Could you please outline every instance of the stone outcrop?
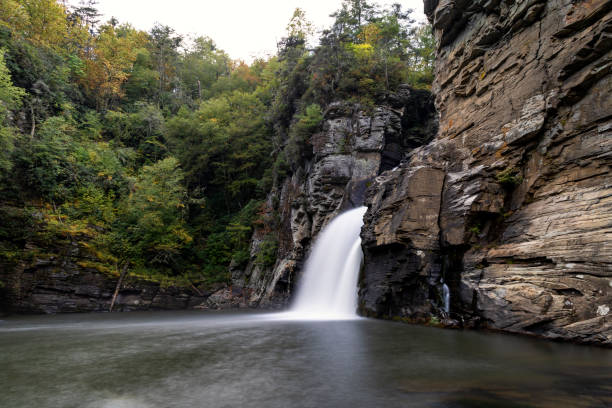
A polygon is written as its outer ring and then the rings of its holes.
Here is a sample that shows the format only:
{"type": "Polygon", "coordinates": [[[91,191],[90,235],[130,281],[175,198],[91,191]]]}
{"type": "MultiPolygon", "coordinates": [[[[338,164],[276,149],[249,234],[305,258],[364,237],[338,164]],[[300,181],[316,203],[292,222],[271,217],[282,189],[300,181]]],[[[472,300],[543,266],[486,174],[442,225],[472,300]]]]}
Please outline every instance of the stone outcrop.
{"type": "Polygon", "coordinates": [[[270,194],[267,201],[268,218],[277,220],[277,228],[261,228],[255,232],[251,247],[251,260],[245,270],[239,269],[233,272],[233,285],[244,289],[250,305],[262,307],[281,307],[286,305],[298,276],[302,263],[310,248],[311,243],[321,229],[341,211],[363,205],[367,187],[377,175],[398,165],[405,157],[406,152],[430,140],[435,133],[436,125],[432,98],[429,92],[416,90],[403,86],[397,92],[388,96],[385,102],[368,112],[358,105],[342,102],[333,103],[325,110],[322,131],[311,138],[312,158],[283,181],[278,189],[270,194]],[[275,265],[264,265],[258,258],[271,238],[278,244],[277,259],[275,265]]]}
{"type": "MultiPolygon", "coordinates": [[[[49,313],[98,312],[108,311],[117,283],[119,274],[114,275],[108,271],[98,270],[93,262],[95,258],[81,245],[75,241],[66,247],[45,248],[50,254],[36,256],[30,261],[21,260],[16,264],[0,263],[0,313],[49,313]]],[[[212,291],[192,286],[183,287],[167,285],[135,277],[129,277],[123,282],[113,309],[115,311],[174,310],[195,309],[213,309],[239,307],[244,304],[241,298],[241,292],[224,287],[217,287],[212,291]]]]}
{"type": "Polygon", "coordinates": [[[393,316],[422,321],[435,317],[457,324],[584,342],[612,345],[612,94],[611,62],[612,42],[612,1],[600,0],[519,0],[427,0],[424,4],[437,38],[436,80],[433,87],[440,126],[437,137],[427,145],[414,150],[398,169],[380,175],[368,190],[366,225],[363,229],[365,266],[360,292],[362,313],[375,316],[393,316]],[[451,313],[448,317],[442,309],[441,289],[444,281],[451,290],[451,313]]]}
{"type": "Polygon", "coordinates": [[[445,175],[443,171],[430,167],[402,167],[383,174],[377,179],[375,186],[369,190],[367,203],[370,208],[365,217],[365,224],[362,234],[365,259],[362,283],[362,309],[364,313],[380,317],[405,316],[428,318],[431,312],[428,302],[429,294],[429,287],[438,283],[441,276],[439,257],[439,228],[437,223],[443,185],[445,175]]]}

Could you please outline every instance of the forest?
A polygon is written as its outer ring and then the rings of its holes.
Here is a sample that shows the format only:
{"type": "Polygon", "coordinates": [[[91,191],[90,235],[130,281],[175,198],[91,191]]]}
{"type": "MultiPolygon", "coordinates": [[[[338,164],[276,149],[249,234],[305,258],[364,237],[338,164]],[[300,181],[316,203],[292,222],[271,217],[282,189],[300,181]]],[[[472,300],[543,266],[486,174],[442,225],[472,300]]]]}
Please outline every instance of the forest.
{"type": "MultiPolygon", "coordinates": [[[[229,265],[243,266],[249,258],[249,241],[254,228],[262,223],[266,194],[312,156],[311,136],[319,131],[328,103],[345,99],[371,109],[400,84],[407,83],[416,88],[429,88],[433,78],[434,44],[430,26],[416,23],[408,10],[397,4],[382,9],[365,0],[346,0],[333,15],[334,25],[316,34],[304,11],[296,9],[275,55],[249,63],[233,59],[208,37],[188,38],[170,27],[157,24],[148,33],[136,29],[127,22],[102,21],[95,0],[88,0],[72,6],[56,0],[5,0],[0,3],[0,265],[34,260],[48,252],[78,246],[92,255],[79,264],[116,277],[123,269],[135,276],[163,282],[185,281],[212,284],[229,281],[229,265]]],[[[271,238],[257,260],[263,263],[275,262],[276,243],[271,238]]]]}

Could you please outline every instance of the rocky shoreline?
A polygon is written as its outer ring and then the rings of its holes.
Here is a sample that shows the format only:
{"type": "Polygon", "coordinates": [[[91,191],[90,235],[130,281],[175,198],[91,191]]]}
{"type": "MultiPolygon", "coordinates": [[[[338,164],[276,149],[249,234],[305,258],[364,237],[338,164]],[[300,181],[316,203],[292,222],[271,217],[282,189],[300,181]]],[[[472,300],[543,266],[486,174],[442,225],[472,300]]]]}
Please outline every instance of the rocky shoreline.
{"type": "MultiPolygon", "coordinates": [[[[31,262],[9,267],[4,264],[0,276],[4,284],[0,291],[0,314],[41,314],[103,312],[109,311],[115,289],[119,278],[78,264],[83,258],[78,248],[73,248],[71,255],[60,257],[40,258],[31,262]]],[[[188,285],[176,285],[128,276],[122,284],[112,310],[120,312],[162,310],[213,309],[243,308],[247,307],[242,290],[220,284],[209,287],[202,284],[188,285]]]]}

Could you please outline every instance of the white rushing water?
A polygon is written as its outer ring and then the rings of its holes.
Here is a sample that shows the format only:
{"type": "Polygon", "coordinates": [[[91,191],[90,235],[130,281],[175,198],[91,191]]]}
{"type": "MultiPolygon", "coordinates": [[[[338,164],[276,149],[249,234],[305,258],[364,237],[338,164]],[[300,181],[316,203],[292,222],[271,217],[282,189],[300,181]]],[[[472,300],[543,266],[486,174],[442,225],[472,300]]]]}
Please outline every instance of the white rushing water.
{"type": "Polygon", "coordinates": [[[443,292],[444,310],[447,315],[448,315],[450,311],[450,292],[449,287],[445,284],[447,283],[443,283],[443,292]]]}
{"type": "Polygon", "coordinates": [[[308,319],[342,319],[357,318],[357,288],[359,272],[363,256],[361,245],[360,231],[363,224],[363,217],[367,209],[365,206],[345,212],[337,217],[321,231],[316,240],[310,255],[307,260],[293,306],[290,311],[290,315],[295,318],[308,319]]]}

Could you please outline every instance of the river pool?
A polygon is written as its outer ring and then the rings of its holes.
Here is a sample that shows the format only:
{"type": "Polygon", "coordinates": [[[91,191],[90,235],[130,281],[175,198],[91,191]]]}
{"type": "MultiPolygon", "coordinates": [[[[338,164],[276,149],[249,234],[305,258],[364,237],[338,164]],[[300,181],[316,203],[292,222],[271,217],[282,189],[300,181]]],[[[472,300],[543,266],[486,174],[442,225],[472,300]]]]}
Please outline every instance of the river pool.
{"type": "Polygon", "coordinates": [[[300,321],[269,314],[241,312],[152,312],[148,313],[130,313],[11,317],[0,320],[0,407],[55,408],[83,407],[87,408],[202,407],[438,407],[594,407],[612,406],[612,350],[566,344],[492,333],[447,330],[367,319],[339,321],[300,321]]]}

